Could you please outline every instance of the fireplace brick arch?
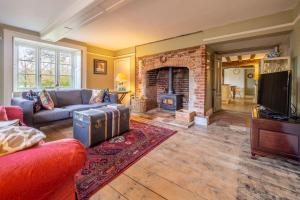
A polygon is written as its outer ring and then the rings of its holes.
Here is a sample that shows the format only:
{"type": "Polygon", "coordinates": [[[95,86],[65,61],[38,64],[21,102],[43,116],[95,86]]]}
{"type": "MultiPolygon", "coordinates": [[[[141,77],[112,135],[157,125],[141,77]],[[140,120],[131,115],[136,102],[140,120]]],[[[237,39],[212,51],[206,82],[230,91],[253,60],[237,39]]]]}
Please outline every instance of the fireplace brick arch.
{"type": "Polygon", "coordinates": [[[164,67],[187,67],[189,70],[189,104],[188,108],[197,112],[197,115],[204,116],[205,110],[205,98],[206,94],[207,74],[207,67],[206,58],[207,60],[206,45],[201,45],[201,46],[183,49],[166,52],[154,55],[146,56],[137,58],[136,75],[136,96],[146,96],[146,75],[147,71],[148,71],[164,67]]]}

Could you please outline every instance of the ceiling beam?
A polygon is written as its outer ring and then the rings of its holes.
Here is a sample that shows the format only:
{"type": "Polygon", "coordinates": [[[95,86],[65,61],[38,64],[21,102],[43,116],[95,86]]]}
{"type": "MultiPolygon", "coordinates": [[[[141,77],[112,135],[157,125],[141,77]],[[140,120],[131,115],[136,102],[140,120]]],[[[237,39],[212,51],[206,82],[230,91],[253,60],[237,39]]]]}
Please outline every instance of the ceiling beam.
{"type": "Polygon", "coordinates": [[[255,65],[244,65],[242,66],[222,66],[222,69],[226,69],[235,68],[254,68],[255,65]]]}
{"type": "Polygon", "coordinates": [[[42,39],[50,41],[55,42],[63,38],[68,32],[72,31],[72,28],[69,21],[77,16],[82,15],[86,12],[89,8],[97,3],[97,1],[91,0],[87,0],[85,1],[76,1],[72,4],[60,15],[59,15],[50,23],[42,30],[40,34],[42,39]]]}
{"type": "Polygon", "coordinates": [[[65,10],[62,14],[58,16],[49,24],[41,31],[40,35],[42,39],[48,41],[55,42],[65,37],[72,31],[78,30],[79,28],[92,22],[98,18],[102,15],[110,13],[134,0],[77,0],[65,10]]]}
{"type": "Polygon", "coordinates": [[[224,62],[222,63],[222,67],[225,68],[243,67],[247,66],[250,67],[248,66],[253,66],[259,64],[260,62],[260,60],[259,59],[256,59],[252,60],[244,60],[238,61],[224,62]]]}

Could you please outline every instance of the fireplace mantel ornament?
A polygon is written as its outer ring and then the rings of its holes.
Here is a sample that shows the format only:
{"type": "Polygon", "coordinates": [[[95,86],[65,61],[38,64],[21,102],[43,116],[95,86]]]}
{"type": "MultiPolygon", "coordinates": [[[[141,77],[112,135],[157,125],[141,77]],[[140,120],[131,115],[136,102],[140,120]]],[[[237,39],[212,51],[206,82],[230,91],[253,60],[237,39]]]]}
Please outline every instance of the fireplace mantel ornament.
{"type": "Polygon", "coordinates": [[[160,58],[160,62],[163,63],[165,63],[167,61],[167,57],[165,56],[161,56],[160,58]]]}

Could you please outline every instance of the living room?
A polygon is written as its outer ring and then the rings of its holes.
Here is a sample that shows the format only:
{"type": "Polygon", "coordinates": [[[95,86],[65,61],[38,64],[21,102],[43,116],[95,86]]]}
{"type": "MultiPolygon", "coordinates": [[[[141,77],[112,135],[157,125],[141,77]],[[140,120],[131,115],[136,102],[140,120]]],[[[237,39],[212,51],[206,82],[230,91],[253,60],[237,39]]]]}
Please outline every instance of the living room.
{"type": "Polygon", "coordinates": [[[47,0],[0,1],[0,200],[27,199],[249,199],[300,199],[300,40],[300,0],[256,0],[248,1],[232,0],[220,1],[188,0],[91,0],[87,1],[71,0],[47,0]]]}

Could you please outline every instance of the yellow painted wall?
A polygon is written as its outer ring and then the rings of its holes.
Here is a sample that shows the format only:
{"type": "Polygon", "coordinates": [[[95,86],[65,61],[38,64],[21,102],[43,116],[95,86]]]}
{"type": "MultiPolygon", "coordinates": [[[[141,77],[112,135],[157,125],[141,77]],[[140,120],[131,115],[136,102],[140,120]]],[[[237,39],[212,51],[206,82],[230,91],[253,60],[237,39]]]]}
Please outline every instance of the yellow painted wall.
{"type": "Polygon", "coordinates": [[[87,88],[91,89],[108,88],[111,90],[115,89],[114,88],[114,67],[113,63],[114,59],[114,52],[112,51],[96,47],[91,46],[87,46],[87,88]],[[93,73],[94,59],[104,60],[107,61],[107,73],[106,75],[102,74],[95,74],[93,73]]]}
{"type": "Polygon", "coordinates": [[[87,88],[93,89],[96,88],[109,88],[110,90],[114,90],[114,62],[116,59],[128,57],[130,58],[130,89],[133,94],[135,90],[135,48],[133,47],[120,50],[116,51],[112,51],[92,46],[87,46],[87,52],[88,50],[87,59],[87,88]],[[93,74],[93,65],[94,59],[106,60],[107,61],[108,71],[107,75],[103,75],[93,74]]]}

